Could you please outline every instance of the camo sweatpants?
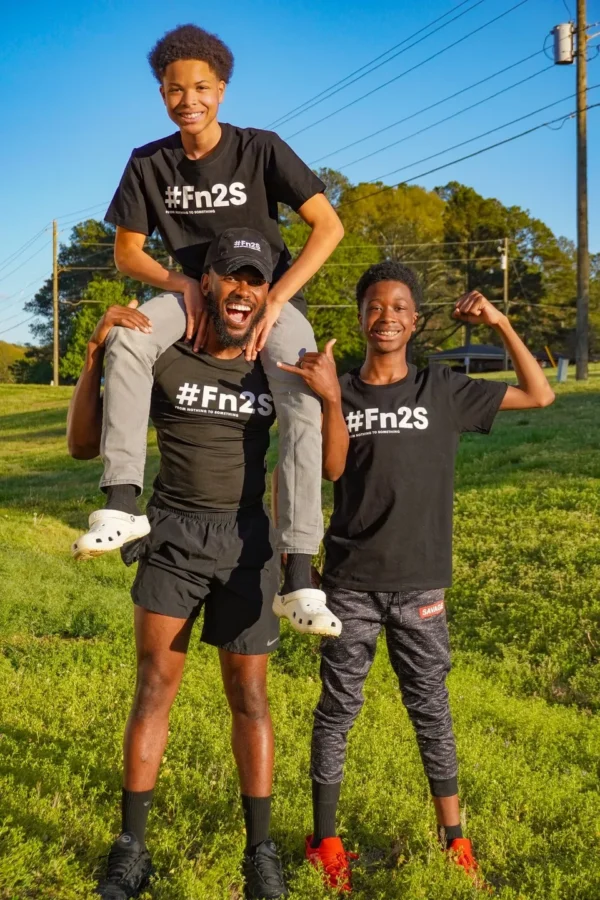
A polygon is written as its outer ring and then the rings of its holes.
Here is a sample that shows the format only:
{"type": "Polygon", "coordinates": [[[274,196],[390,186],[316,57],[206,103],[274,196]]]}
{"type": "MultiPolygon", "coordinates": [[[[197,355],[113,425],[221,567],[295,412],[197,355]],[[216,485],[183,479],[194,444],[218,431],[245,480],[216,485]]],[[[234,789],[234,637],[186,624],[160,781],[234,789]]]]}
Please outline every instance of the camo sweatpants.
{"type": "Polygon", "coordinates": [[[434,796],[450,796],[456,793],[457,759],[446,681],[450,666],[449,644],[443,590],[396,592],[361,592],[325,586],[328,608],[341,619],[343,626],[340,638],[324,638],[321,647],[321,667],[322,693],[314,715],[311,760],[311,776],[317,783],[332,784],[342,781],[348,734],[364,702],[363,686],[374,659],[379,632],[384,627],[391,664],[399,681],[402,699],[414,727],[425,771],[434,796]]]}

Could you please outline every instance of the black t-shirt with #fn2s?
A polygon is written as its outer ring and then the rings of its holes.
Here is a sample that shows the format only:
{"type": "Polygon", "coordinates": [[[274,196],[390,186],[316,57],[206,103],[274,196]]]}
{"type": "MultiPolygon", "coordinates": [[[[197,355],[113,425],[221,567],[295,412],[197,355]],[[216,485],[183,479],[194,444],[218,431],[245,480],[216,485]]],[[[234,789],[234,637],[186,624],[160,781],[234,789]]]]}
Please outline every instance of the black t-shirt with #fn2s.
{"type": "Polygon", "coordinates": [[[334,510],[325,540],[324,582],[349,589],[379,591],[421,590],[448,587],[452,579],[452,518],[455,458],[461,432],[489,432],[506,391],[507,384],[472,379],[440,364],[420,371],[410,364],[407,376],[394,384],[373,386],[362,381],[357,370],[341,377],[342,403],[350,438],[345,474],[334,484],[334,510]]]}
{"type": "MultiPolygon", "coordinates": [[[[296,211],[311,197],[324,191],[325,185],[276,133],[250,128],[239,128],[223,122],[220,142],[207,156],[199,160],[191,160],[185,154],[179,132],[134,150],[106,215],[106,222],[149,236],[157,228],[169,253],[182,267],[185,274],[198,279],[202,276],[207,248],[215,236],[232,227],[248,227],[261,232],[270,243],[275,264],[274,281],[278,280],[290,265],[291,257],[280,234],[278,223],[278,203],[286,204],[296,211]]],[[[295,304],[302,309],[305,301],[299,294],[295,304]]]]}
{"type": "Polygon", "coordinates": [[[218,359],[204,352],[194,353],[189,345],[179,342],[163,353],[155,364],[150,416],[156,428],[161,459],[159,473],[154,484],[154,495],[168,507],[187,511],[204,510],[235,510],[261,504],[265,489],[266,455],[269,445],[269,430],[275,419],[274,407],[267,380],[259,360],[247,363],[243,354],[232,360],[218,359]]]}

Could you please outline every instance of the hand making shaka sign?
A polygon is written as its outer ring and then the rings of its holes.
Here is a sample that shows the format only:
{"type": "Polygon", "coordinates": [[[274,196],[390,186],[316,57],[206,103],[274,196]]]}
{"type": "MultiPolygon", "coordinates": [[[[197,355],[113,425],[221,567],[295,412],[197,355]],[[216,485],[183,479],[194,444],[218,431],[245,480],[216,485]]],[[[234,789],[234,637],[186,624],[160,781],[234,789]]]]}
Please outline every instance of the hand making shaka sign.
{"type": "Polygon", "coordinates": [[[280,361],[277,366],[288,372],[300,375],[311,389],[324,401],[338,401],[340,396],[340,389],[333,352],[333,347],[337,339],[331,339],[326,344],[323,352],[307,352],[294,366],[280,361]]]}

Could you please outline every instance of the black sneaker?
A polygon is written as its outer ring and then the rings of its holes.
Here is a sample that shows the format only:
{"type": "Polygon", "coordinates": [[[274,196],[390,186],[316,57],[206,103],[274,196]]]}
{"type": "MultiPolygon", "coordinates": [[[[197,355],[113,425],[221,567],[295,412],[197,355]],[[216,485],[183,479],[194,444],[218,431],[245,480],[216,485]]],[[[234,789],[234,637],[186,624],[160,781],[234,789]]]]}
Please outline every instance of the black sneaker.
{"type": "Polygon", "coordinates": [[[147,886],[153,871],[150,855],[147,849],[143,848],[133,833],[125,832],[114,842],[108,854],[107,871],[106,876],[99,882],[95,893],[105,900],[130,900],[137,897],[147,886]]]}
{"type": "Polygon", "coordinates": [[[245,881],[245,900],[273,900],[288,897],[288,893],[284,881],[282,868],[275,844],[272,840],[268,839],[261,843],[250,853],[245,853],[243,858],[242,869],[245,881]]]}

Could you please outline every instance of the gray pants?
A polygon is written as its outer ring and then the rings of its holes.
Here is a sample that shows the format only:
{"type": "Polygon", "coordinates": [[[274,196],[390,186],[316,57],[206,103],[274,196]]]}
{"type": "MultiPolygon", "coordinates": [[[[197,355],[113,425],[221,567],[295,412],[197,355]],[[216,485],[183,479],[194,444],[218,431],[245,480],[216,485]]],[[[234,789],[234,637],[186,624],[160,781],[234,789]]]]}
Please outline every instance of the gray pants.
{"type": "MultiPolygon", "coordinates": [[[[288,302],[271,332],[261,358],[275,404],[279,430],[279,462],[278,551],[284,552],[314,554],[318,551],[323,532],[321,505],[321,410],[319,401],[300,376],[284,372],[276,366],[278,361],[294,363],[303,352],[317,350],[310,322],[288,302]]],[[[112,328],[106,343],[104,407],[101,450],[105,470],[99,486],[132,484],[143,490],[146,444],[154,365],[159,356],[182,336],[185,330],[185,311],[181,294],[163,293],[143,305],[140,310],[153,322],[152,334],[145,334],[122,327],[112,328]]]]}
{"type": "Polygon", "coordinates": [[[321,667],[322,692],[315,714],[312,740],[311,775],[316,782],[334,785],[342,780],[348,734],[364,702],[363,686],[375,656],[378,635],[384,627],[391,664],[398,678],[403,701],[415,729],[423,764],[435,796],[450,796],[456,793],[457,758],[447,691],[445,680],[450,668],[449,644],[443,590],[401,592],[397,593],[359,592],[339,588],[330,590],[325,585],[328,607],[343,623],[341,637],[323,639],[321,667]]]}

